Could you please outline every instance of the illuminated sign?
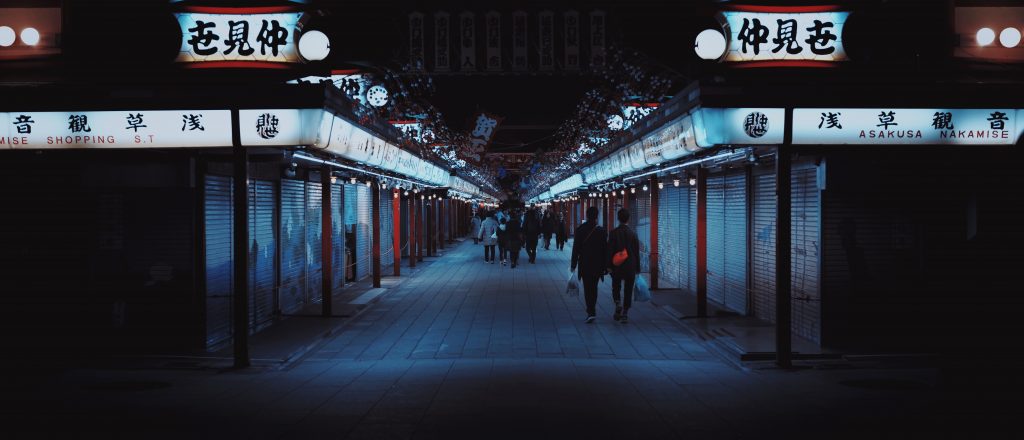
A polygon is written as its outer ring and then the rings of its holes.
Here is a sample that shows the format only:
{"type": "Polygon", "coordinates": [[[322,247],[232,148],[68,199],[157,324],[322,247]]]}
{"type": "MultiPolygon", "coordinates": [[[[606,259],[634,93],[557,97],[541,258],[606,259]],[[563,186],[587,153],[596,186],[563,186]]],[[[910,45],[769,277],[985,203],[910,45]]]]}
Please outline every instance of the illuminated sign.
{"type": "Polygon", "coordinates": [[[850,12],[828,10],[832,7],[819,8],[809,7],[749,7],[737,6],[735,10],[720,12],[719,19],[725,31],[727,50],[722,61],[745,63],[753,62],[765,65],[805,65],[849,60],[843,44],[843,30],[850,12]]]}
{"type": "Polygon", "coordinates": [[[322,120],[331,116],[321,109],[261,109],[257,110],[239,110],[240,138],[243,146],[294,146],[315,144],[321,129],[322,120]]]}
{"type": "Polygon", "coordinates": [[[303,61],[298,48],[299,34],[302,28],[302,12],[255,13],[251,14],[232,14],[189,12],[174,13],[181,28],[182,39],[179,53],[175,61],[186,63],[196,63],[196,67],[232,66],[236,63],[297,63],[303,61]]]}
{"type": "Polygon", "coordinates": [[[126,110],[122,111],[42,112],[20,112],[0,113],[0,148],[31,149],[91,148],[168,148],[191,147],[219,147],[232,145],[230,110],[126,110]]]}
{"type": "Polygon", "coordinates": [[[697,128],[696,141],[702,147],[709,147],[719,145],[766,145],[779,144],[783,142],[785,123],[785,111],[781,108],[731,108],[727,109],[705,108],[694,114],[698,121],[694,124],[697,128]]]}
{"type": "Polygon", "coordinates": [[[793,144],[861,144],[974,145],[1014,145],[1019,137],[1021,128],[1018,123],[1021,111],[1010,109],[913,109],[891,108],[853,109],[845,108],[817,108],[813,109],[793,109],[793,144]]]}

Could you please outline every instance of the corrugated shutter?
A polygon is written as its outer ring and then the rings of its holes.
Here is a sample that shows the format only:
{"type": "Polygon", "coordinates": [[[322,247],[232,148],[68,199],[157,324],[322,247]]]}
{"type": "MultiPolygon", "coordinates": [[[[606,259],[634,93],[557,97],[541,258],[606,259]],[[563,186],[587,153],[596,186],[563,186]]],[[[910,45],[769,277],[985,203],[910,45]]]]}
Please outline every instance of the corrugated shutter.
{"type": "Polygon", "coordinates": [[[206,286],[206,346],[211,347],[229,339],[231,335],[231,295],[233,288],[232,246],[233,232],[232,196],[233,192],[231,177],[209,175],[205,177],[204,205],[206,286]]]}
{"type": "Polygon", "coordinates": [[[400,236],[401,242],[401,246],[400,250],[403,257],[409,256],[410,248],[410,214],[410,210],[409,201],[405,199],[400,199],[400,224],[401,232],[400,236]]]}
{"type": "Polygon", "coordinates": [[[684,255],[687,251],[688,239],[685,229],[681,228],[680,221],[686,214],[686,210],[681,205],[681,189],[670,185],[659,191],[659,199],[658,239],[659,251],[659,274],[662,285],[667,288],[672,287],[685,288],[684,275],[684,255]]]}
{"type": "Polygon", "coordinates": [[[322,193],[322,185],[318,179],[314,182],[306,182],[306,191],[305,214],[306,228],[305,232],[307,277],[306,286],[306,303],[322,303],[323,262],[322,255],[322,193]]]}
{"type": "Polygon", "coordinates": [[[635,204],[635,210],[636,218],[635,223],[636,231],[640,244],[641,271],[645,272],[650,272],[650,267],[651,219],[651,192],[650,191],[638,191],[635,204]]]}
{"type": "Polygon", "coordinates": [[[773,167],[759,167],[753,172],[752,196],[753,222],[751,234],[753,240],[751,244],[752,256],[751,260],[752,264],[751,275],[753,315],[757,317],[771,322],[775,322],[775,299],[776,295],[775,286],[775,244],[776,208],[775,185],[776,181],[773,167]]]}
{"type": "Polygon", "coordinates": [[[793,332],[820,344],[820,317],[821,307],[819,283],[820,225],[820,194],[817,182],[817,167],[812,163],[793,163],[792,181],[792,314],[793,332]]]}
{"type": "Polygon", "coordinates": [[[287,314],[297,313],[305,303],[306,275],[306,259],[305,182],[287,179],[282,179],[281,188],[280,238],[281,242],[279,304],[282,313],[287,314]]]}
{"type": "Polygon", "coordinates": [[[697,293],[697,194],[695,186],[690,186],[686,191],[688,195],[689,215],[689,224],[687,229],[688,239],[688,249],[687,268],[688,288],[691,293],[697,293]]]}
{"type": "Polygon", "coordinates": [[[747,310],[747,202],[746,174],[741,171],[728,174],[725,180],[725,240],[724,245],[725,267],[725,305],[731,310],[745,314],[747,310]]]}
{"type": "Polygon", "coordinates": [[[333,210],[331,219],[332,225],[332,276],[333,292],[337,293],[344,287],[345,281],[345,265],[349,263],[345,260],[346,256],[345,247],[345,208],[342,202],[343,187],[343,183],[336,183],[331,185],[332,199],[331,205],[333,210]]]}
{"type": "Polygon", "coordinates": [[[369,186],[363,185],[355,185],[357,196],[357,227],[356,231],[357,241],[356,259],[357,263],[356,268],[356,273],[357,279],[361,279],[368,275],[370,267],[372,239],[371,208],[372,199],[369,186]]]}
{"type": "Polygon", "coordinates": [[[707,183],[707,279],[708,299],[724,305],[726,288],[725,265],[726,258],[725,239],[726,230],[725,225],[726,216],[725,207],[725,175],[708,176],[707,183]]]}
{"type": "Polygon", "coordinates": [[[349,271],[353,272],[360,267],[359,254],[357,253],[359,236],[357,224],[358,220],[358,210],[357,185],[349,183],[344,184],[344,185],[344,201],[345,209],[344,213],[345,223],[345,231],[355,231],[355,242],[350,242],[346,241],[346,256],[347,254],[345,269],[346,279],[349,271]],[[347,249],[351,247],[351,252],[347,249]]]}
{"type": "Polygon", "coordinates": [[[255,331],[271,323],[274,315],[274,298],[276,270],[275,264],[276,242],[274,223],[274,214],[277,203],[274,182],[270,181],[257,180],[250,182],[249,218],[250,236],[250,327],[255,331]]]}
{"type": "Polygon", "coordinates": [[[393,240],[393,209],[392,205],[393,201],[392,191],[376,189],[381,192],[379,207],[380,205],[380,223],[381,245],[381,267],[391,267],[394,263],[393,240]]]}

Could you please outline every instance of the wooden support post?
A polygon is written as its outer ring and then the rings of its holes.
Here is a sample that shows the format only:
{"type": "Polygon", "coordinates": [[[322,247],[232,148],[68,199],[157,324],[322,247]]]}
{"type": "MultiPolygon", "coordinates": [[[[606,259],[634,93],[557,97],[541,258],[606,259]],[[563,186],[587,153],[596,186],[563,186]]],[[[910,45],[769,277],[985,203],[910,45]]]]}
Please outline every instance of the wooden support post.
{"type": "Polygon", "coordinates": [[[697,224],[696,237],[697,241],[696,262],[697,290],[696,294],[697,298],[697,312],[699,317],[707,317],[707,225],[707,183],[708,171],[703,168],[697,168],[697,188],[696,192],[697,198],[697,224]]]}
{"type": "Polygon", "coordinates": [[[371,186],[371,196],[372,204],[371,208],[372,222],[372,260],[371,265],[373,281],[373,287],[377,288],[381,287],[381,223],[380,218],[381,214],[380,203],[380,197],[381,189],[378,182],[374,182],[371,186]]]}
{"type": "Polygon", "coordinates": [[[249,202],[248,153],[246,148],[241,145],[238,110],[232,110],[233,172],[233,284],[232,299],[234,368],[245,368],[250,366],[249,341],[249,202]]]}
{"type": "Polygon", "coordinates": [[[775,275],[776,295],[776,362],[779,366],[787,368],[792,365],[791,352],[791,247],[791,159],[788,146],[779,146],[776,150],[776,240],[775,259],[776,271],[775,275]]]}
{"type": "Polygon", "coordinates": [[[650,200],[650,251],[649,258],[650,278],[650,289],[658,289],[659,271],[659,237],[658,233],[659,223],[659,214],[660,192],[658,185],[658,180],[656,175],[652,175],[649,182],[650,200]]]}
{"type": "Polygon", "coordinates": [[[396,277],[400,276],[401,256],[401,201],[399,189],[393,189],[391,194],[392,216],[393,248],[392,250],[394,263],[393,266],[393,275],[396,277]]]}
{"type": "Polygon", "coordinates": [[[333,270],[333,229],[332,218],[335,208],[332,204],[331,191],[332,187],[331,178],[331,168],[325,164],[321,169],[321,195],[322,199],[321,244],[322,268],[321,311],[323,318],[332,316],[333,270]]]}

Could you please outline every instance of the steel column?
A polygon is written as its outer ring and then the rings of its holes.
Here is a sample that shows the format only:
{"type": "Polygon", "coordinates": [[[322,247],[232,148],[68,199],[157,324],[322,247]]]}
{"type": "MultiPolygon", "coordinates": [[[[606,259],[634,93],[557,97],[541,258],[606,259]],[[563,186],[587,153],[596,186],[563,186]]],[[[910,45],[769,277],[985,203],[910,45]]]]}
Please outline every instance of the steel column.
{"type": "Polygon", "coordinates": [[[241,145],[239,119],[239,110],[231,110],[232,124],[233,158],[233,278],[232,306],[233,322],[233,352],[234,368],[244,368],[250,366],[249,340],[249,203],[248,154],[246,148],[241,145]]]}
{"type": "Polygon", "coordinates": [[[708,171],[703,168],[697,168],[697,214],[696,237],[697,241],[696,262],[697,290],[696,294],[697,298],[697,312],[699,317],[707,317],[707,231],[708,227],[707,222],[707,183],[708,171]]]}

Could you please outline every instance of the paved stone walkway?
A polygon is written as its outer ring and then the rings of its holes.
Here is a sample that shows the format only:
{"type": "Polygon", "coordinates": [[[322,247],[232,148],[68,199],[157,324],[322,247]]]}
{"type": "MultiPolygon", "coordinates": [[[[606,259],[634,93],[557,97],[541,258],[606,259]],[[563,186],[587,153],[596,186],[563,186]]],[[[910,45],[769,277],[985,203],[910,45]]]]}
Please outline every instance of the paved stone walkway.
{"type": "MultiPolygon", "coordinates": [[[[991,394],[980,400],[940,391],[934,371],[926,369],[821,368],[782,372],[760,364],[739,368],[714,356],[679,323],[648,304],[637,304],[627,325],[612,322],[608,283],[601,285],[599,319],[594,325],[584,324],[582,299],[563,295],[569,251],[540,251],[538,262],[514,269],[482,263],[482,249],[466,241],[401,284],[344,328],[286,369],[193,370],[52,369],[4,374],[0,383],[0,438],[152,438],[559,439],[877,438],[933,438],[924,431],[952,435],[961,426],[971,426],[970,434],[956,438],[984,438],[1018,415],[1019,407],[992,403],[991,394]]],[[[1017,396],[1005,395],[1006,402],[1016,402],[1017,396]]]]}

